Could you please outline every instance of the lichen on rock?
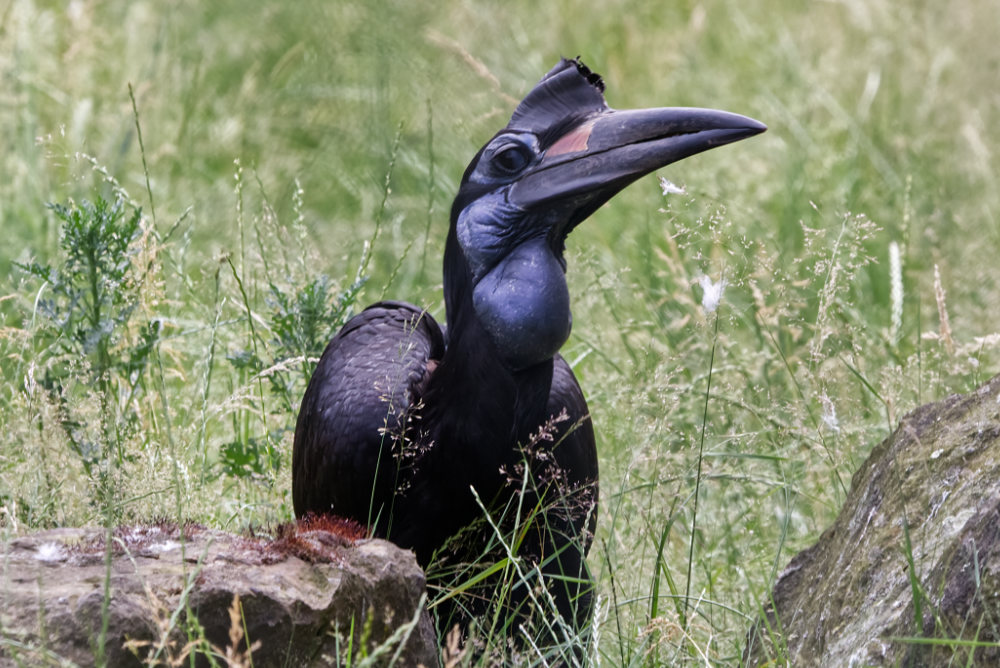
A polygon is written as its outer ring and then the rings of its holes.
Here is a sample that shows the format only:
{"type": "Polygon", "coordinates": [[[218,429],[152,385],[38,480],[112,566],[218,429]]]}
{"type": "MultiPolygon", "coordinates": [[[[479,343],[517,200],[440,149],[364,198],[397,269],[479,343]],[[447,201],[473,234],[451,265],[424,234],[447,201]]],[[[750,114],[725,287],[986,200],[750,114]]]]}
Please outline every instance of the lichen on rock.
{"type": "Polygon", "coordinates": [[[898,665],[907,666],[967,665],[1000,666],[1000,379],[999,375],[969,395],[954,395],[910,412],[888,438],[876,447],[856,475],[840,515],[813,546],[796,555],[780,576],[762,618],[748,635],[744,658],[747,665],[840,666],[898,665]]]}

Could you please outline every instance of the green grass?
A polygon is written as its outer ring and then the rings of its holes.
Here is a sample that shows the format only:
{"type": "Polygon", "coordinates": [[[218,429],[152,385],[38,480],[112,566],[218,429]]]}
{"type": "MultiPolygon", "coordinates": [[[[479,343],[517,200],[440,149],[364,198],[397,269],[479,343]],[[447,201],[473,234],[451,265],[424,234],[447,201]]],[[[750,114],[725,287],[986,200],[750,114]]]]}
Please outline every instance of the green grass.
{"type": "Polygon", "coordinates": [[[639,182],[572,234],[567,255],[576,327],[564,352],[591,402],[603,472],[599,526],[589,563],[600,585],[598,653],[604,664],[737,664],[746,632],[781,568],[834,518],[858,464],[906,411],[951,392],[970,390],[998,370],[996,313],[1000,304],[1000,192],[997,188],[1000,109],[996,99],[995,3],[797,2],[774,0],[687,2],[444,2],[165,3],[0,1],[0,278],[0,352],[4,384],[0,390],[0,525],[5,532],[162,516],[187,518],[232,531],[289,519],[291,430],[310,362],[345,316],[384,295],[421,304],[443,319],[439,271],[450,201],[467,160],[506,121],[514,103],[558,58],[578,54],[606,79],[611,106],[712,105],[767,122],[769,133],[661,170],[688,194],[663,196],[652,176],[639,182]],[[143,213],[120,277],[129,301],[97,338],[67,339],[51,309],[58,294],[24,266],[64,266],[63,221],[46,203],[82,208],[100,198],[143,213]],[[889,243],[901,248],[902,317],[893,322],[889,243]],[[717,315],[703,313],[701,275],[728,281],[717,315]],[[941,339],[934,267],[939,269],[953,342],[941,339]]]}

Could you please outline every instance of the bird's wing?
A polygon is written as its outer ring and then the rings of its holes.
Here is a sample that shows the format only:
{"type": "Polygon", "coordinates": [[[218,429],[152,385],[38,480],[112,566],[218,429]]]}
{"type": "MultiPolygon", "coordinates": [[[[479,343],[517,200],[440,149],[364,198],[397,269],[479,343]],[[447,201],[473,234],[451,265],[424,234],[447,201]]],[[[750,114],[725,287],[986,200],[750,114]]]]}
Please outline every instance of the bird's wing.
{"type": "Polygon", "coordinates": [[[402,462],[402,439],[414,414],[421,388],[445,348],[440,327],[426,311],[402,302],[381,302],[371,306],[350,320],[328,345],[310,381],[301,405],[296,428],[293,453],[293,502],[296,515],[330,513],[356,520],[372,528],[387,522],[402,462]]]}

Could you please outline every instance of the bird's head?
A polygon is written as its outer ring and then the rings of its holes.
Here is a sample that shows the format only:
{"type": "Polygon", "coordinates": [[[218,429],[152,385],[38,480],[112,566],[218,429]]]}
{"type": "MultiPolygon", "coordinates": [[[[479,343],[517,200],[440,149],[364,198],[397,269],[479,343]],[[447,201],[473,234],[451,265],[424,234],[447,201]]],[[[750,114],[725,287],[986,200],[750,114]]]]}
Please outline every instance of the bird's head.
{"type": "Polygon", "coordinates": [[[766,126],[748,117],[721,111],[694,108],[610,109],[604,100],[602,79],[577,60],[563,59],[537,84],[517,107],[509,123],[480,150],[467,167],[453,206],[445,262],[445,294],[449,323],[470,296],[475,314],[508,367],[518,371],[551,358],[568,339],[572,322],[563,253],[566,236],[593,212],[634,180],[681,158],[763,132],[766,126]]]}

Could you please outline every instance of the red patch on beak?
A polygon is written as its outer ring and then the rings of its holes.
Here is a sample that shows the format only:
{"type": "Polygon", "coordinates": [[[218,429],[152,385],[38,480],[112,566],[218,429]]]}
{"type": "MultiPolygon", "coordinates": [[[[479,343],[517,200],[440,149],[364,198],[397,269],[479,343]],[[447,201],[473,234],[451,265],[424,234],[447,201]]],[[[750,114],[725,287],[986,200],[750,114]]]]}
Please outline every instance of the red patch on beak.
{"type": "Polygon", "coordinates": [[[557,140],[546,152],[546,157],[550,157],[565,154],[578,152],[587,150],[589,138],[594,127],[595,121],[591,120],[575,128],[557,140]]]}

